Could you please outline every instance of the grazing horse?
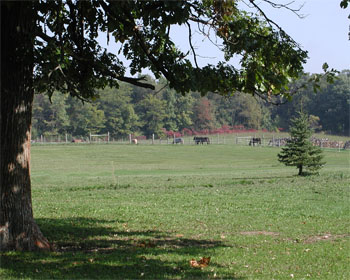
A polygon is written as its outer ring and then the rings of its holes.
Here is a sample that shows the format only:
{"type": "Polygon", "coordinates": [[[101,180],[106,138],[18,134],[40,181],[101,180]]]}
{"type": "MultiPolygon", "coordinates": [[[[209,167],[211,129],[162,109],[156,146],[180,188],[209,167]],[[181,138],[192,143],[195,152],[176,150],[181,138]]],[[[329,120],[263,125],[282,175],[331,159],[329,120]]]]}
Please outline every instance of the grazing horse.
{"type": "Polygon", "coordinates": [[[137,139],[132,139],[132,143],[134,144],[138,144],[138,143],[137,139]]]}
{"type": "Polygon", "coordinates": [[[197,145],[200,144],[201,144],[205,143],[210,144],[210,140],[209,137],[199,137],[195,136],[193,139],[197,145]]]}
{"type": "Polygon", "coordinates": [[[73,138],[72,142],[75,143],[80,143],[83,141],[81,139],[77,139],[73,138]]]}
{"type": "Polygon", "coordinates": [[[176,138],[173,140],[173,144],[179,144],[177,143],[184,144],[184,140],[181,138],[176,138]]]}
{"type": "Polygon", "coordinates": [[[261,145],[261,138],[252,138],[252,140],[250,140],[249,145],[252,146],[261,145]]]}

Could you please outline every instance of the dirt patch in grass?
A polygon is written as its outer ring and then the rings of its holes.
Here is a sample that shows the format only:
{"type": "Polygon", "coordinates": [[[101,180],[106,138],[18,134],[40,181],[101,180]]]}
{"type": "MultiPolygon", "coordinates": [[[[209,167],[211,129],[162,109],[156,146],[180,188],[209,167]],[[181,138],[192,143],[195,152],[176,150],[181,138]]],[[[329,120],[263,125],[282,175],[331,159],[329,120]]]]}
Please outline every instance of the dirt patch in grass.
{"type": "Polygon", "coordinates": [[[276,232],[260,231],[243,231],[245,232],[240,232],[241,235],[256,235],[273,236],[279,236],[280,234],[276,232]]]}
{"type": "Polygon", "coordinates": [[[304,241],[304,243],[308,244],[317,242],[322,241],[332,241],[345,238],[349,238],[350,236],[350,234],[339,234],[335,235],[327,233],[327,234],[322,235],[312,236],[307,237],[304,241]]]}

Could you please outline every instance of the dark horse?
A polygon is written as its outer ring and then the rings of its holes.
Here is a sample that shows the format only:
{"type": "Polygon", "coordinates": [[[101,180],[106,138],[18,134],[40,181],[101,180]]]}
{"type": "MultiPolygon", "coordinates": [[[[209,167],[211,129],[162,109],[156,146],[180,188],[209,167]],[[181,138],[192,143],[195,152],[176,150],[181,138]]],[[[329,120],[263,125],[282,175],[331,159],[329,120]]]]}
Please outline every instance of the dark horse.
{"type": "Polygon", "coordinates": [[[200,144],[201,144],[205,143],[210,144],[210,140],[209,137],[199,137],[195,136],[193,139],[197,145],[200,144]]]}
{"type": "Polygon", "coordinates": [[[252,138],[252,140],[250,140],[249,145],[252,146],[261,145],[261,138],[252,138]]]}

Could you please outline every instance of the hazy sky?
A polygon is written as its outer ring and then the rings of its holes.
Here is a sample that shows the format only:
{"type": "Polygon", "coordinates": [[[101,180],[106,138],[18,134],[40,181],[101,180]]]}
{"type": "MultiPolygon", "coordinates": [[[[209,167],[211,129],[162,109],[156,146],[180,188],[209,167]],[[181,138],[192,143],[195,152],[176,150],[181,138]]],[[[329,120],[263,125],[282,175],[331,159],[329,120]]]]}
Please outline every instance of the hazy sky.
{"type": "Polygon", "coordinates": [[[350,8],[344,9],[340,8],[340,0],[307,0],[303,1],[297,0],[295,5],[305,3],[301,13],[307,15],[304,19],[300,19],[292,13],[286,11],[271,9],[269,14],[286,30],[288,34],[298,42],[303,48],[309,52],[309,59],[305,66],[305,71],[313,73],[322,71],[322,64],[326,62],[332,67],[339,70],[350,69],[350,54],[349,27],[350,21],[348,17],[350,13],[350,8]]]}
{"type": "MultiPolygon", "coordinates": [[[[305,18],[301,19],[290,11],[283,9],[277,9],[273,8],[269,5],[262,6],[263,2],[260,3],[268,17],[272,19],[284,29],[295,41],[301,45],[303,49],[308,51],[309,58],[304,67],[305,72],[314,73],[318,73],[322,72],[322,66],[324,62],[328,63],[330,68],[334,68],[338,70],[350,69],[350,54],[349,27],[350,21],[348,17],[350,13],[350,6],[346,9],[340,8],[340,0],[295,0],[292,6],[296,8],[303,4],[305,4],[299,13],[305,15],[305,18]]],[[[201,67],[207,64],[216,64],[218,60],[223,60],[223,57],[219,50],[207,40],[203,42],[202,37],[196,36],[193,40],[197,55],[205,58],[198,57],[198,62],[201,67]]],[[[185,51],[190,49],[188,43],[188,35],[186,27],[173,27],[171,35],[176,45],[185,51]]],[[[118,49],[115,44],[110,42],[108,49],[116,54],[118,49]]],[[[277,3],[288,3],[293,0],[278,0],[277,3]]],[[[102,36],[101,44],[105,46],[106,38],[102,36]]]]}
{"type": "MultiPolygon", "coordinates": [[[[260,4],[268,17],[273,20],[285,30],[295,41],[301,45],[303,49],[308,51],[309,58],[304,67],[305,72],[316,73],[322,72],[322,66],[324,62],[328,63],[330,68],[334,68],[338,70],[350,69],[350,43],[348,34],[350,21],[348,18],[350,12],[350,8],[345,10],[340,7],[340,0],[295,0],[291,7],[298,8],[303,4],[304,5],[299,13],[306,16],[302,19],[290,11],[283,9],[279,9],[273,8],[269,5],[260,4]]],[[[207,58],[199,59],[200,67],[208,63],[215,64],[219,59],[223,59],[216,47],[213,47],[209,41],[202,41],[199,37],[194,42],[197,54],[207,58]]],[[[188,34],[182,29],[178,28],[173,33],[176,44],[184,48],[188,48],[188,34]]],[[[292,0],[280,0],[274,2],[284,3],[288,3],[292,0]]]]}

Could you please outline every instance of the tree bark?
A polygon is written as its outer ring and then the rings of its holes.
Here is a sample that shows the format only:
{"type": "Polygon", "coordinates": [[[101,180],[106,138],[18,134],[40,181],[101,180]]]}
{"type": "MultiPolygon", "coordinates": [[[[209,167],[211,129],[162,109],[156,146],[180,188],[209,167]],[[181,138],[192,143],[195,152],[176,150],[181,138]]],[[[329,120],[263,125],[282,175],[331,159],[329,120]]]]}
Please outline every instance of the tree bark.
{"type": "Polygon", "coordinates": [[[34,93],[33,85],[34,37],[35,15],[32,1],[15,2],[1,1],[1,116],[0,120],[1,132],[1,157],[0,214],[0,250],[19,250],[30,251],[38,249],[51,250],[50,244],[41,232],[33,217],[31,194],[30,163],[30,149],[32,108],[34,93]]]}

